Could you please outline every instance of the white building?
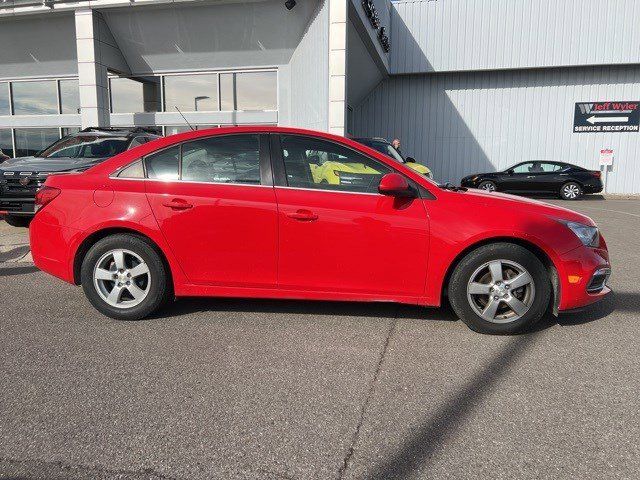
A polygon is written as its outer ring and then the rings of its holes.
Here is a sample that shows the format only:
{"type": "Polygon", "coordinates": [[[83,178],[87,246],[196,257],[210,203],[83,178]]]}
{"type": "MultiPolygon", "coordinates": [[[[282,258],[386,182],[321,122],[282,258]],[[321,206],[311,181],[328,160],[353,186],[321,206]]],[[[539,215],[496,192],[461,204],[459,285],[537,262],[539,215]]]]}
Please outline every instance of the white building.
{"type": "Polygon", "coordinates": [[[187,129],[178,107],[189,123],[199,126],[258,124],[292,125],[360,136],[400,137],[405,152],[430,166],[439,180],[457,182],[465,174],[504,168],[516,162],[533,159],[561,160],[596,169],[601,148],[614,149],[614,164],[609,173],[607,190],[612,193],[640,193],[640,134],[637,130],[574,134],[575,104],[612,101],[640,102],[640,35],[634,21],[640,17],[640,2],[628,0],[419,0],[397,2],[348,0],[300,0],[289,10],[283,0],[74,0],[3,0],[0,4],[0,149],[15,156],[33,153],[69,131],[88,126],[152,126],[168,134],[187,129]]]}

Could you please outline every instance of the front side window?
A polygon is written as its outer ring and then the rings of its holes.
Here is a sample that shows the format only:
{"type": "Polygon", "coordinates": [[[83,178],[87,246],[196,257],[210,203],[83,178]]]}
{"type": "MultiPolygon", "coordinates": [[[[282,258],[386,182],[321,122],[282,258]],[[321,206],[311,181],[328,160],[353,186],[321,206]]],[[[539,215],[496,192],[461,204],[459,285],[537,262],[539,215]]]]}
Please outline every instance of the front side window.
{"type": "Polygon", "coordinates": [[[259,135],[232,135],[230,136],[211,137],[184,143],[182,149],[182,180],[203,182],[222,183],[260,184],[260,168],[259,135]]]}
{"type": "Polygon", "coordinates": [[[392,171],[389,167],[358,152],[332,142],[308,137],[291,135],[281,135],[282,151],[288,185],[293,187],[344,191],[368,193],[377,193],[380,180],[383,175],[392,171]]]}
{"type": "Polygon", "coordinates": [[[532,171],[533,167],[533,162],[528,162],[516,166],[512,168],[513,172],[516,173],[529,173],[532,171]]]}
{"type": "Polygon", "coordinates": [[[25,81],[12,83],[12,92],[14,115],[37,115],[58,114],[58,106],[57,83],[54,79],[50,81],[25,81]]]}
{"type": "Polygon", "coordinates": [[[147,173],[147,178],[163,180],[179,180],[179,170],[180,148],[179,146],[175,146],[147,156],[144,161],[147,173]]]}

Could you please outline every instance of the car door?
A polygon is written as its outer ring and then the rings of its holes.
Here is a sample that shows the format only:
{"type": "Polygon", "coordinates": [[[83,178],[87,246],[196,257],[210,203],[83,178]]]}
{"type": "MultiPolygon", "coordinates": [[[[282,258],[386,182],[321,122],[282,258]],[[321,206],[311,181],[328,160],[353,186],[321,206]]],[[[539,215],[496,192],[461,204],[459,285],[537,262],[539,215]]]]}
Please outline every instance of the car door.
{"type": "Polygon", "coordinates": [[[183,143],[148,156],[144,160],[146,172],[146,190],[148,198],[161,230],[185,274],[192,283],[224,286],[276,288],[277,208],[271,174],[267,135],[243,134],[205,137],[183,143]]]}
{"type": "Polygon", "coordinates": [[[373,294],[385,298],[402,295],[416,296],[424,294],[429,238],[428,215],[422,199],[418,198],[401,199],[379,194],[377,188],[381,177],[386,173],[393,171],[391,167],[344,146],[327,140],[301,135],[273,135],[272,149],[276,170],[276,193],[279,209],[279,266],[278,282],[281,289],[289,289],[335,292],[351,294],[373,294]],[[336,165],[336,172],[331,181],[313,174],[321,160],[321,167],[336,165]],[[344,165],[350,168],[345,172],[344,165]]]}
{"type": "Polygon", "coordinates": [[[514,192],[521,191],[527,191],[532,188],[532,181],[535,177],[535,172],[533,174],[534,162],[526,162],[517,165],[506,171],[500,182],[502,186],[501,190],[514,192]]]}
{"type": "Polygon", "coordinates": [[[566,180],[566,175],[563,175],[562,168],[563,170],[563,165],[558,163],[550,162],[540,162],[540,166],[542,170],[537,179],[537,191],[550,193],[551,192],[558,192],[562,183],[566,180]]]}

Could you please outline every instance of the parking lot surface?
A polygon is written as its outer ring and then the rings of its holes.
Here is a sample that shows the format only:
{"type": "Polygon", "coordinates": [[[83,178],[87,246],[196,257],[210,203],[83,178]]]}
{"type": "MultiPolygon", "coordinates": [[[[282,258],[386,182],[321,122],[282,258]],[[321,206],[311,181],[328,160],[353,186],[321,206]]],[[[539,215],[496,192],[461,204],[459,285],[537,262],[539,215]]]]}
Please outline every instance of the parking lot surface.
{"type": "Polygon", "coordinates": [[[160,317],[131,324],[103,318],[91,308],[80,290],[39,272],[30,262],[25,232],[0,222],[0,364],[0,478],[249,479],[530,478],[636,478],[640,467],[640,254],[640,200],[596,200],[561,203],[596,219],[608,242],[614,269],[610,284],[615,294],[588,310],[548,321],[535,332],[506,338],[474,334],[447,309],[424,309],[398,305],[214,299],[180,299],[160,317]]]}

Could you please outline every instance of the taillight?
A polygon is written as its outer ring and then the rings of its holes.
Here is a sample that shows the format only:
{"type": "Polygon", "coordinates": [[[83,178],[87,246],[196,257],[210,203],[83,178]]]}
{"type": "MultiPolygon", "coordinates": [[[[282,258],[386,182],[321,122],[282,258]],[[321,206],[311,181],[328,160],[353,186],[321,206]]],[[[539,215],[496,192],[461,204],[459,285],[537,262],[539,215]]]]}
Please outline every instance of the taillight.
{"type": "Polygon", "coordinates": [[[594,177],[599,178],[601,178],[601,172],[599,171],[592,171],[591,173],[594,177]]]}
{"type": "Polygon", "coordinates": [[[35,197],[35,210],[38,211],[49,203],[58,196],[61,192],[61,190],[54,187],[44,186],[38,190],[35,197]]]}

